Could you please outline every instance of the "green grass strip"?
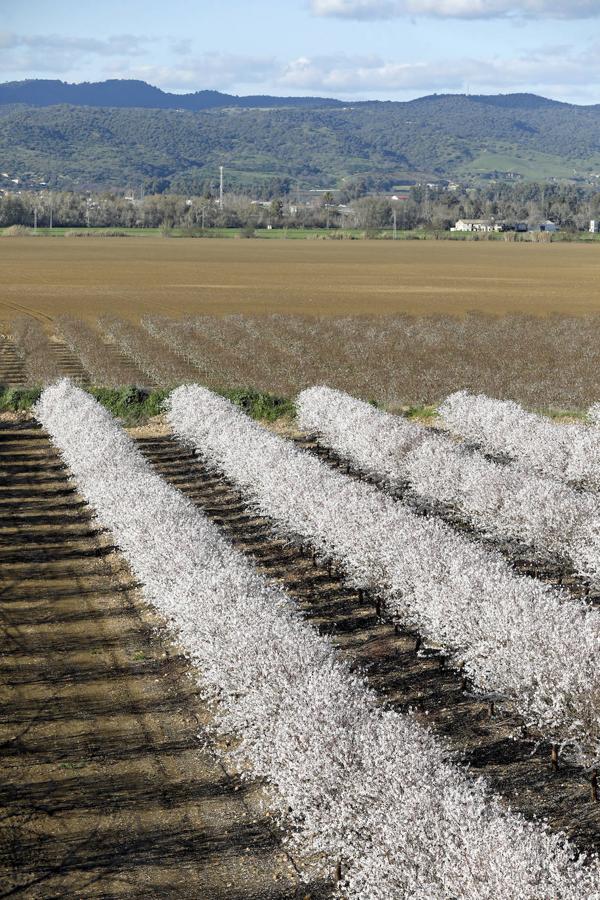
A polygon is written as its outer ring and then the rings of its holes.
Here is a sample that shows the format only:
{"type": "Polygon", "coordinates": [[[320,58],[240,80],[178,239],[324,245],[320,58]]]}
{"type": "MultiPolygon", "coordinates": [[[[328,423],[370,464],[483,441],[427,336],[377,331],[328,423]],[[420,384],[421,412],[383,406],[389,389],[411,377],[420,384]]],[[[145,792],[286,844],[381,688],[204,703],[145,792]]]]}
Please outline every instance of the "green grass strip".
{"type": "MultiPolygon", "coordinates": [[[[164,401],[170,392],[170,389],[147,390],[133,386],[118,388],[87,387],[86,390],[114,415],[127,425],[138,424],[162,413],[164,401]]],[[[255,419],[274,421],[283,416],[295,416],[295,409],[293,401],[287,398],[250,389],[224,390],[219,392],[255,419]]],[[[0,412],[20,412],[30,410],[40,397],[41,387],[0,387],[0,412]]]]}

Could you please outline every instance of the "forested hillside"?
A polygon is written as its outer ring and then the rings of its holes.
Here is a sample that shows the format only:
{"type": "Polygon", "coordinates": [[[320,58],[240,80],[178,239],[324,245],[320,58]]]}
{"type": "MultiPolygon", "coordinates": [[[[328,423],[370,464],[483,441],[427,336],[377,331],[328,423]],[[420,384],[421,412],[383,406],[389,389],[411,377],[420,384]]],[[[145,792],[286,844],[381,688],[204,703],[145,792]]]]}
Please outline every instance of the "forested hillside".
{"type": "Polygon", "coordinates": [[[491,177],[581,179],[600,172],[600,107],[563,104],[530,95],[482,96],[436,95],[405,103],[373,102],[333,108],[255,108],[225,107],[195,111],[164,109],[60,105],[56,106],[0,105],[0,170],[11,175],[38,178],[55,187],[118,187],[143,184],[147,189],[202,193],[215,184],[219,164],[226,168],[229,189],[252,189],[265,182],[282,191],[291,186],[329,187],[368,178],[374,187],[387,189],[410,180],[446,178],[464,180],[491,177]]]}

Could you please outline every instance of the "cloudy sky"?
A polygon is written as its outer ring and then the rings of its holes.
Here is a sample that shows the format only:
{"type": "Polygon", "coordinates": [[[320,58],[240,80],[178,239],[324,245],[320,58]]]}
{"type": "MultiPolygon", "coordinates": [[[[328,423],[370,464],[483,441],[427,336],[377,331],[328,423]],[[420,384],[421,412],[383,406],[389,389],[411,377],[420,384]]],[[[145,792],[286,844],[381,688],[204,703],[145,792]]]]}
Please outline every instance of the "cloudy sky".
{"type": "Polygon", "coordinates": [[[171,0],[167,3],[150,0],[105,0],[94,4],[69,0],[0,0],[0,81],[35,77],[79,81],[119,77],[141,78],[164,89],[179,92],[211,88],[233,93],[314,94],[350,99],[408,99],[433,92],[484,93],[530,91],[574,103],[600,103],[600,0],[443,0],[171,0]]]}

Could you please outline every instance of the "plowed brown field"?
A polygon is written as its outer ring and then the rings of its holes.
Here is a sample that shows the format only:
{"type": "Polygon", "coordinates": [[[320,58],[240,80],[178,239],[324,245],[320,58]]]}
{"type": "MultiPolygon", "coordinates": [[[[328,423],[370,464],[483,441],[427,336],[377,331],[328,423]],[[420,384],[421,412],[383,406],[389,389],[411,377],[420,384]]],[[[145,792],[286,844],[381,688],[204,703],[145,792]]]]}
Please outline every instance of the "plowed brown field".
{"type": "Polygon", "coordinates": [[[463,313],[474,309],[501,314],[511,312],[580,314],[600,311],[600,245],[429,241],[274,241],[142,238],[0,238],[0,323],[26,313],[48,322],[61,313],[92,319],[109,312],[137,319],[145,313],[183,314],[268,313],[322,315],[463,313]]]}

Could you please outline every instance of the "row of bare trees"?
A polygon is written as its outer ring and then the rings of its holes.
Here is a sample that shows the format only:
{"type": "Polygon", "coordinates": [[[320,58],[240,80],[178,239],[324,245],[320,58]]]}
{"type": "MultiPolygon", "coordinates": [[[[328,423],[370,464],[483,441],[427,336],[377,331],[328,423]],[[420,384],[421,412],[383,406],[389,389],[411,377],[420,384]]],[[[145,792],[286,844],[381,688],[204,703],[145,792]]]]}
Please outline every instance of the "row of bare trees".
{"type": "MultiPolygon", "coordinates": [[[[168,386],[191,380],[219,389],[250,388],[289,397],[314,384],[324,384],[391,407],[438,402],[453,391],[465,389],[514,400],[531,408],[585,408],[600,397],[600,316],[542,318],[517,315],[495,318],[473,313],[463,318],[440,316],[419,318],[408,316],[311,318],[296,316],[205,316],[183,319],[149,316],[139,324],[106,316],[99,327],[72,317],[58,318],[55,327],[90,374],[92,382],[103,386],[152,385],[168,386]]],[[[62,369],[52,341],[38,322],[24,317],[14,322],[13,335],[26,367],[28,383],[45,383],[66,372],[62,369]]]]}

